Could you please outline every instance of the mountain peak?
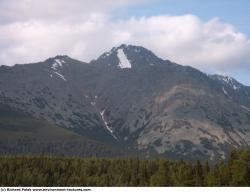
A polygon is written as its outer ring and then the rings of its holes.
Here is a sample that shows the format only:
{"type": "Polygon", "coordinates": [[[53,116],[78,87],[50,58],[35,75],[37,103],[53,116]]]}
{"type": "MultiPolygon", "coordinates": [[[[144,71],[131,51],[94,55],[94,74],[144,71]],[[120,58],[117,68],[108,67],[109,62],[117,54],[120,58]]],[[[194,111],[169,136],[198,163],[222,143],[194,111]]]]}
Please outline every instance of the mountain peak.
{"type": "Polygon", "coordinates": [[[62,59],[54,59],[54,63],[53,63],[51,68],[53,68],[55,70],[60,67],[63,67],[63,64],[66,62],[62,59]]]}
{"type": "Polygon", "coordinates": [[[69,57],[64,55],[62,56],[63,55],[58,55],[53,58],[49,58],[48,60],[45,60],[50,64],[52,69],[57,70],[60,68],[62,68],[65,63],[66,63],[65,59],[69,57]]]}
{"type": "Polygon", "coordinates": [[[66,55],[65,55],[57,55],[53,58],[56,59],[65,59],[70,57],[66,55]]]}
{"type": "Polygon", "coordinates": [[[124,49],[128,47],[131,47],[133,45],[121,44],[120,46],[116,47],[113,48],[116,49],[124,49]]]}
{"type": "Polygon", "coordinates": [[[147,49],[140,46],[129,45],[125,44],[121,44],[120,46],[114,47],[109,51],[106,52],[99,57],[102,58],[103,58],[108,56],[112,54],[117,52],[119,50],[130,50],[132,52],[140,52],[146,50],[147,50],[147,49]]]}
{"type": "Polygon", "coordinates": [[[122,69],[127,68],[138,68],[148,66],[152,66],[164,63],[166,63],[167,62],[163,60],[158,57],[152,52],[144,47],[131,45],[121,44],[121,45],[117,47],[113,47],[110,51],[103,53],[97,60],[93,60],[91,63],[110,66],[114,66],[122,69]]]}
{"type": "Polygon", "coordinates": [[[124,50],[131,52],[138,53],[144,53],[146,52],[151,55],[156,55],[153,52],[141,46],[132,45],[128,44],[121,44],[121,45],[117,47],[113,47],[111,50],[111,52],[114,52],[121,49],[124,50]]]}
{"type": "Polygon", "coordinates": [[[233,78],[229,76],[224,76],[222,75],[216,74],[211,76],[212,78],[213,79],[219,81],[224,85],[226,85],[234,89],[235,90],[239,89],[242,85],[243,87],[243,85],[233,78]]]}

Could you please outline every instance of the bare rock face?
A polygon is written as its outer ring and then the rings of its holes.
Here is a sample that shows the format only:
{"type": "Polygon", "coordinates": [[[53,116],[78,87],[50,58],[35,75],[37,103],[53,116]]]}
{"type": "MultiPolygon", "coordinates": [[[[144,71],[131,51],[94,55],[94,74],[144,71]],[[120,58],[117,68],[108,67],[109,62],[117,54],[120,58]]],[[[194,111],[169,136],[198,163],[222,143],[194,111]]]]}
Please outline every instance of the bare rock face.
{"type": "Polygon", "coordinates": [[[67,56],[58,56],[39,63],[22,65],[16,65],[12,67],[0,66],[0,104],[5,105],[16,111],[24,113],[30,117],[45,120],[52,124],[65,128],[78,135],[108,145],[120,147],[124,150],[136,152],[145,157],[156,156],[166,156],[174,158],[191,159],[225,159],[231,149],[250,145],[250,88],[241,84],[232,78],[218,75],[208,75],[188,66],[182,66],[160,58],[148,50],[142,47],[127,45],[121,45],[102,55],[89,63],[80,62],[67,56]]]}

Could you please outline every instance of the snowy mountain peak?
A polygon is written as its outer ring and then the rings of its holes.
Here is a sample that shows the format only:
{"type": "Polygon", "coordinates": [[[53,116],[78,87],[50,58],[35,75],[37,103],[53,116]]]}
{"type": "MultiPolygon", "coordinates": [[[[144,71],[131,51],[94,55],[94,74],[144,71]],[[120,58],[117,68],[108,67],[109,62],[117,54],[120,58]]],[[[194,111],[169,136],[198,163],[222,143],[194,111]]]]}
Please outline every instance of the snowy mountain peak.
{"type": "Polygon", "coordinates": [[[63,64],[66,62],[62,59],[54,59],[54,60],[51,67],[52,69],[57,70],[59,68],[63,67],[63,64]]]}
{"type": "Polygon", "coordinates": [[[96,64],[119,68],[123,69],[134,68],[139,68],[152,67],[158,65],[166,64],[170,64],[172,62],[166,61],[158,57],[152,52],[144,47],[123,44],[117,47],[113,47],[110,51],[106,52],[103,54],[96,60],[91,61],[92,64],[96,64]]]}
{"type": "Polygon", "coordinates": [[[50,58],[44,61],[49,64],[50,68],[54,70],[62,69],[62,67],[68,62],[66,62],[69,58],[68,56],[64,55],[59,55],[52,58],[50,58]]]}
{"type": "Polygon", "coordinates": [[[136,54],[140,54],[140,53],[142,54],[147,52],[147,53],[151,55],[152,54],[153,54],[152,52],[141,46],[138,46],[132,45],[123,44],[117,47],[112,48],[113,51],[116,51],[121,49],[126,51],[127,52],[136,54]]]}
{"type": "Polygon", "coordinates": [[[55,77],[60,79],[64,81],[67,81],[63,74],[61,72],[63,68],[63,67],[66,63],[65,58],[66,60],[67,56],[57,56],[53,58],[50,58],[49,60],[51,64],[51,70],[49,74],[50,78],[51,78],[55,77]]]}
{"type": "Polygon", "coordinates": [[[61,69],[67,62],[68,59],[71,59],[66,55],[59,55],[57,56],[49,59],[49,63],[53,64],[52,65],[51,68],[55,70],[57,69],[61,69]]]}
{"type": "Polygon", "coordinates": [[[234,80],[232,77],[226,76],[218,75],[218,77],[220,80],[225,82],[229,84],[230,83],[234,80]]]}
{"type": "Polygon", "coordinates": [[[242,86],[242,84],[237,81],[233,78],[228,76],[216,75],[212,75],[212,78],[219,81],[223,84],[232,88],[235,90],[237,90],[241,88],[242,86]]]}

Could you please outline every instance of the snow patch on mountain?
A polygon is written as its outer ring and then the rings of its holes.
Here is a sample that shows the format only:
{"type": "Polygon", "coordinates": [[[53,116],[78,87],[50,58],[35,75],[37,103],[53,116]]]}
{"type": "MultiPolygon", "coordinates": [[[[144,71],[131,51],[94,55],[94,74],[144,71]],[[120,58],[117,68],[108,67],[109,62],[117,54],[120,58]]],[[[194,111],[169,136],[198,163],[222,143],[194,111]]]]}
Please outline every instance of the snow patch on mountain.
{"type": "Polygon", "coordinates": [[[228,84],[232,82],[233,79],[231,77],[225,76],[220,76],[220,80],[222,80],[227,83],[228,83],[228,84]]]}
{"type": "Polygon", "coordinates": [[[247,107],[243,105],[240,105],[242,108],[250,112],[250,108],[247,107]]]}
{"type": "Polygon", "coordinates": [[[225,95],[229,95],[228,94],[224,87],[222,87],[222,89],[225,95]]]}
{"type": "Polygon", "coordinates": [[[58,68],[63,66],[63,63],[65,63],[65,61],[61,59],[55,59],[53,65],[52,63],[52,67],[50,67],[54,70],[57,70],[58,68]]]}
{"type": "Polygon", "coordinates": [[[235,90],[236,90],[240,89],[241,85],[241,84],[236,81],[236,80],[231,77],[227,76],[216,75],[217,79],[224,83],[225,84],[229,86],[235,90]]]}
{"type": "Polygon", "coordinates": [[[104,116],[105,110],[104,110],[100,112],[101,117],[104,123],[106,128],[114,138],[118,141],[118,139],[114,134],[112,129],[108,124],[104,116]]]}
{"type": "Polygon", "coordinates": [[[236,90],[239,88],[240,87],[238,87],[234,85],[233,84],[233,89],[236,90]]]}
{"type": "Polygon", "coordinates": [[[65,81],[67,81],[65,77],[60,73],[57,71],[60,71],[60,68],[62,68],[64,63],[66,62],[62,59],[54,59],[54,62],[51,67],[52,71],[51,69],[50,76],[52,79],[54,73],[57,77],[58,77],[65,81]]]}
{"type": "Polygon", "coordinates": [[[109,56],[112,52],[105,52],[101,57],[101,58],[105,58],[109,56]]]}
{"type": "Polygon", "coordinates": [[[54,73],[59,77],[65,81],[67,81],[65,77],[61,74],[55,71],[52,72],[54,73]]]}
{"type": "Polygon", "coordinates": [[[118,49],[117,52],[117,56],[119,60],[119,67],[123,69],[124,68],[131,68],[131,64],[124,52],[123,49],[118,49]]]}

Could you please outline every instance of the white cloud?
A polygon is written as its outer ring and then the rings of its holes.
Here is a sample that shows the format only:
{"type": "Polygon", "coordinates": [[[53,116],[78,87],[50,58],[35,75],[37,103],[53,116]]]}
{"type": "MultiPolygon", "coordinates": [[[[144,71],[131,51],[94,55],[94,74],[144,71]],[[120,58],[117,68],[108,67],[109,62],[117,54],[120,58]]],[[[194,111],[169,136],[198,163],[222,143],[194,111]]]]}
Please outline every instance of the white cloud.
{"type": "Polygon", "coordinates": [[[13,21],[25,21],[31,19],[51,21],[59,20],[64,21],[81,21],[81,19],[86,19],[90,14],[97,13],[101,13],[111,11],[116,8],[143,3],[150,1],[151,0],[1,0],[0,3],[1,10],[0,15],[0,20],[6,20],[10,22],[13,21]]]}
{"type": "Polygon", "coordinates": [[[160,16],[145,18],[131,19],[125,23],[124,31],[128,29],[131,37],[130,42],[136,42],[152,49],[161,56],[182,64],[194,66],[202,69],[214,71],[224,70],[224,69],[229,68],[248,67],[250,63],[249,61],[250,57],[249,55],[250,51],[250,41],[245,35],[239,32],[231,25],[223,22],[216,18],[206,22],[201,21],[198,17],[191,15],[186,15],[182,16],[160,16]]]}
{"type": "Polygon", "coordinates": [[[238,31],[231,25],[223,22],[216,18],[206,22],[193,15],[171,16],[166,15],[147,17],[134,17],[122,20],[114,19],[109,13],[115,8],[140,2],[147,2],[142,0],[140,1],[111,0],[94,2],[89,0],[84,1],[76,0],[71,4],[65,0],[53,0],[35,1],[25,0],[26,4],[22,5],[16,0],[9,1],[4,0],[0,2],[1,7],[5,7],[7,11],[0,13],[1,18],[5,18],[5,22],[0,23],[0,64],[11,65],[18,63],[23,63],[39,61],[58,54],[66,54],[70,56],[84,61],[88,61],[99,56],[103,52],[122,43],[136,44],[144,46],[153,51],[161,57],[179,63],[196,67],[203,70],[212,71],[224,71],[228,69],[240,68],[249,70],[250,58],[250,43],[248,37],[238,31]],[[32,8],[31,12],[27,12],[27,3],[32,8]],[[12,4],[7,2],[14,2],[18,4],[12,4]]]}

